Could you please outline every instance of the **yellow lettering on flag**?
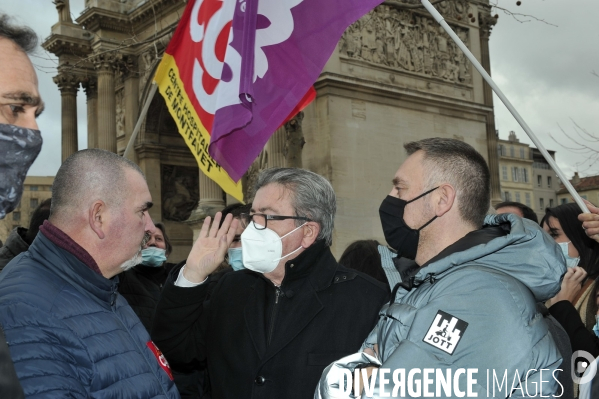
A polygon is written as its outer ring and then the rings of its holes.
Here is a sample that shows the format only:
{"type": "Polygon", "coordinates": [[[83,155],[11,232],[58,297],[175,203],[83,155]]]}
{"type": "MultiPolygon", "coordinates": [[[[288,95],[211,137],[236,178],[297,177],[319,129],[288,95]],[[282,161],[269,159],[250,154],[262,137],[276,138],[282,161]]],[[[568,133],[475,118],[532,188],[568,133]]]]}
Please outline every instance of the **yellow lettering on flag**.
{"type": "Polygon", "coordinates": [[[224,191],[238,200],[243,202],[243,195],[241,181],[237,182],[233,181],[227,173],[207,152],[211,137],[202,123],[195,109],[192,105],[184,89],[175,60],[171,55],[165,53],[154,78],[159,91],[164,98],[168,109],[176,123],[180,134],[195,157],[199,167],[207,176],[218,184],[224,191]]]}

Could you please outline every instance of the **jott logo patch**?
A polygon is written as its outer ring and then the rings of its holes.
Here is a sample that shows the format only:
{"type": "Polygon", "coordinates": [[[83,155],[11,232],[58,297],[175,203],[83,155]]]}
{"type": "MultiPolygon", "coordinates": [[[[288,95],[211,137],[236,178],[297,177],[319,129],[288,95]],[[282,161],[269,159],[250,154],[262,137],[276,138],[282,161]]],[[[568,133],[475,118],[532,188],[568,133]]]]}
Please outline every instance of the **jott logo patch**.
{"type": "Polygon", "coordinates": [[[423,339],[424,342],[444,351],[445,353],[453,354],[467,327],[468,323],[449,314],[440,310],[439,309],[428,331],[423,339]]]}

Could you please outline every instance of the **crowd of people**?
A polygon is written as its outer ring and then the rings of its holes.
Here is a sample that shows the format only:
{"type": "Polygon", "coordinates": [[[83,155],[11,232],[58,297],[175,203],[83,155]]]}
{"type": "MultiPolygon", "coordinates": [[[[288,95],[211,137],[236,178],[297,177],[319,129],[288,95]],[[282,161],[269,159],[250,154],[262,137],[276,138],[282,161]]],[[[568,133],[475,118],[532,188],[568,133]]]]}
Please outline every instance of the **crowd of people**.
{"type": "MultiPolygon", "coordinates": [[[[404,144],[407,157],[394,174],[390,194],[382,200],[378,213],[387,246],[366,237],[349,245],[337,261],[331,251],[337,200],[332,186],[323,176],[300,168],[271,168],[260,172],[248,204],[233,204],[205,220],[197,239],[183,263],[168,262],[173,249],[165,225],[153,221],[148,212],[153,203],[144,174],[135,163],[105,150],[91,149],[78,151],[63,162],[53,182],[52,197],[35,208],[28,228],[16,227],[0,249],[0,398],[312,398],[389,397],[398,393],[381,375],[388,369],[395,384],[398,371],[445,370],[455,373],[452,388],[443,387],[446,397],[489,396],[490,378],[460,378],[460,370],[491,370],[509,376],[510,387],[492,397],[528,397],[532,391],[568,399],[597,397],[599,377],[579,386],[582,372],[571,356],[582,353],[599,358],[599,208],[587,202],[590,214],[571,203],[549,208],[540,223],[531,208],[516,202],[499,203],[490,213],[490,174],[485,160],[472,146],[455,139],[431,138],[404,144]],[[348,391],[341,382],[346,375],[359,377],[348,391]]],[[[21,197],[24,176],[42,146],[36,119],[43,108],[33,67],[27,55],[38,41],[31,29],[12,25],[7,16],[0,15],[0,143],[0,173],[0,219],[13,210],[21,197]]],[[[404,397],[419,397],[413,386],[404,397]]]]}

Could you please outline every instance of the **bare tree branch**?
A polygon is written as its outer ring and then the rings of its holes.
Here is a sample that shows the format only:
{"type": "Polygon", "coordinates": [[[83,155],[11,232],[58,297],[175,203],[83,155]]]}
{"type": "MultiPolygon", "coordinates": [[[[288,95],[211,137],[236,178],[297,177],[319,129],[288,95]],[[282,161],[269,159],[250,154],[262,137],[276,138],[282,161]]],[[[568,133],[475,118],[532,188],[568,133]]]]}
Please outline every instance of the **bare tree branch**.
{"type": "Polygon", "coordinates": [[[492,7],[503,12],[507,15],[511,16],[517,21],[521,23],[525,23],[530,22],[533,20],[544,23],[551,26],[558,27],[558,25],[554,24],[543,19],[537,17],[533,15],[514,12],[498,5],[498,1],[493,2],[491,1],[490,3],[492,7]]]}

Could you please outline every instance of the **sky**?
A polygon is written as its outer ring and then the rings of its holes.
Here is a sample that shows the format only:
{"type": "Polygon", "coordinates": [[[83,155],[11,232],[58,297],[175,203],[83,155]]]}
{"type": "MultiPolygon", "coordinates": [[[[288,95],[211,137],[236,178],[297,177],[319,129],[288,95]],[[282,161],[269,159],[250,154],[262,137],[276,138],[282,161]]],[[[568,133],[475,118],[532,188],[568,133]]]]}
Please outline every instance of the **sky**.
{"type": "MultiPolygon", "coordinates": [[[[490,40],[491,74],[494,80],[546,148],[557,151],[556,158],[558,165],[569,178],[577,170],[581,176],[599,174],[599,164],[589,161],[588,156],[566,148],[577,146],[567,136],[578,138],[576,125],[599,137],[599,76],[594,76],[593,71],[599,75],[599,30],[595,18],[599,13],[599,0],[522,0],[521,6],[517,6],[515,0],[491,0],[509,11],[532,15],[548,23],[520,16],[521,22],[499,10],[493,11],[499,15],[497,24],[493,29],[490,40]]],[[[29,175],[55,175],[60,165],[60,93],[51,78],[56,74],[56,58],[40,48],[32,60],[36,66],[40,83],[40,92],[46,103],[46,109],[38,121],[44,140],[42,151],[30,170],[29,175]]],[[[0,11],[15,17],[16,21],[31,26],[43,40],[49,36],[52,25],[58,21],[58,14],[51,0],[2,0],[0,11]]],[[[507,139],[509,132],[513,130],[521,142],[533,144],[496,95],[494,99],[496,123],[500,139],[507,139]]],[[[87,147],[85,94],[81,89],[78,96],[78,143],[80,149],[87,147]]],[[[73,21],[84,9],[84,0],[70,0],[73,21]]],[[[599,152],[599,143],[594,143],[595,147],[599,152]]]]}

